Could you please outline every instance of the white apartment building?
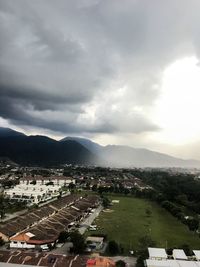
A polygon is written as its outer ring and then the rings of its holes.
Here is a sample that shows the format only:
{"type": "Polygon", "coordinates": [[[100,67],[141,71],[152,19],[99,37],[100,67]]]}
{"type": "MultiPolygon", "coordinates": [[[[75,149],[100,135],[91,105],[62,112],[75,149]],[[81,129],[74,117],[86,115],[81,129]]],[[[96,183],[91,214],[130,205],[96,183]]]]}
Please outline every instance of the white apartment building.
{"type": "Polygon", "coordinates": [[[32,177],[33,176],[27,176],[21,179],[20,180],[20,184],[24,185],[25,184],[27,185],[35,183],[35,184],[40,185],[45,185],[49,183],[53,183],[54,185],[63,186],[67,186],[72,183],[75,184],[75,179],[70,178],[63,176],[53,176],[47,177],[39,176],[40,175],[32,177]]]}
{"type": "Polygon", "coordinates": [[[165,249],[161,248],[148,248],[149,255],[149,259],[145,259],[145,266],[148,267],[200,267],[200,250],[195,250],[193,251],[194,255],[190,257],[187,257],[182,249],[174,249],[171,256],[167,255],[165,249]]]}
{"type": "Polygon", "coordinates": [[[60,191],[61,187],[60,185],[54,185],[28,184],[29,185],[20,183],[21,184],[17,185],[13,188],[8,189],[4,190],[4,196],[14,200],[22,201],[26,201],[28,205],[38,204],[38,203],[47,201],[55,197],[59,196],[60,191]]]}

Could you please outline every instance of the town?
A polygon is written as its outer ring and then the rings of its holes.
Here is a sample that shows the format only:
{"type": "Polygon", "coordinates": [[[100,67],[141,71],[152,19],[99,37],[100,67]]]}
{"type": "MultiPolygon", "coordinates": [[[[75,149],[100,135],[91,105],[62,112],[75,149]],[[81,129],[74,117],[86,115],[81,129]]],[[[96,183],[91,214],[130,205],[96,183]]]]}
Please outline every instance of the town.
{"type": "Polygon", "coordinates": [[[194,0],[46,0],[0,0],[0,267],[169,267],[200,267],[200,127],[199,123],[200,105],[200,0],[194,0]]]}
{"type": "MultiPolygon", "coordinates": [[[[170,210],[166,211],[164,204],[156,204],[156,197],[166,202],[161,196],[164,192],[159,192],[155,183],[157,175],[163,175],[177,179],[193,179],[193,183],[199,183],[199,170],[169,169],[125,169],[77,166],[69,165],[57,168],[23,167],[2,162],[0,172],[1,195],[0,254],[0,262],[8,264],[14,263],[39,266],[64,266],[124,266],[140,266],[140,262],[148,267],[160,266],[160,261],[167,266],[198,266],[199,254],[198,247],[200,243],[199,236],[199,220],[195,223],[196,217],[195,212],[184,214],[184,224],[189,226],[188,230],[181,221],[177,221],[175,213],[169,214],[170,210]],[[156,230],[157,226],[156,216],[161,216],[174,225],[159,224],[159,228],[168,232],[157,235],[156,230]],[[173,256],[177,246],[183,256],[179,258],[173,256]],[[150,181],[153,173],[155,182],[150,181]],[[140,225],[142,217],[145,225],[140,225]],[[165,257],[159,255],[160,250],[165,257]],[[163,252],[165,247],[168,254],[163,252]],[[182,239],[178,236],[182,234],[182,239]]],[[[173,204],[177,204],[177,199],[173,204]]]]}

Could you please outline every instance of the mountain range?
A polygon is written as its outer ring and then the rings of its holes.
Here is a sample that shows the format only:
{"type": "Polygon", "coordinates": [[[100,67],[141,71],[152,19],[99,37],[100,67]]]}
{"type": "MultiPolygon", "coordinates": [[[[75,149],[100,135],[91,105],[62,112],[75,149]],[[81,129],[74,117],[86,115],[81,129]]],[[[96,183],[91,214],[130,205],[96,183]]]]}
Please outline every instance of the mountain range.
{"type": "Polygon", "coordinates": [[[95,164],[97,160],[97,156],[92,154],[89,150],[77,142],[72,140],[61,142],[63,141],[57,141],[48,137],[36,135],[37,136],[28,136],[14,131],[11,133],[11,129],[0,128],[0,157],[6,157],[18,164],[28,166],[50,166],[63,164],[67,163],[72,164],[95,164]],[[6,130],[9,133],[6,136],[6,130]]]}
{"type": "Polygon", "coordinates": [[[64,164],[94,165],[116,167],[171,167],[194,168],[200,168],[200,161],[196,160],[185,160],[177,158],[171,156],[146,149],[141,149],[125,146],[112,145],[102,146],[88,139],[77,137],[68,137],[64,138],[59,141],[53,139],[46,136],[42,136],[38,135],[34,136],[28,136],[22,133],[12,130],[12,129],[0,127],[0,157],[6,157],[18,164],[25,166],[48,166],[64,164]]]}

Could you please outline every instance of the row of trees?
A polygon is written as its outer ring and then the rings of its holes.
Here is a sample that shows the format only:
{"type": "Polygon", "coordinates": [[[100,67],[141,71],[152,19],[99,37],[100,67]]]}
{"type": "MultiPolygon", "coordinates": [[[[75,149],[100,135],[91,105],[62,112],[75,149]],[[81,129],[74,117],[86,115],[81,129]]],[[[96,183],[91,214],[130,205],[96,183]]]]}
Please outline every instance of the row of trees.
{"type": "Polygon", "coordinates": [[[144,182],[152,186],[155,189],[152,191],[147,191],[141,192],[142,196],[155,201],[168,211],[183,223],[186,224],[191,231],[195,231],[199,229],[199,219],[198,215],[200,212],[200,198],[199,194],[200,186],[200,181],[194,179],[194,175],[186,174],[171,174],[167,172],[159,171],[142,171],[137,170],[133,173],[141,178],[144,182]],[[189,212],[190,216],[186,216],[189,212]]]}
{"type": "Polygon", "coordinates": [[[191,209],[195,212],[200,213],[200,193],[199,195],[200,188],[200,181],[194,179],[194,175],[181,173],[176,174],[172,174],[168,172],[158,171],[146,171],[136,170],[132,173],[140,178],[146,183],[150,185],[158,191],[162,193],[165,200],[167,200],[181,204],[191,209]]]}
{"type": "Polygon", "coordinates": [[[189,230],[194,231],[198,230],[199,226],[199,221],[198,217],[186,217],[183,212],[182,208],[173,203],[169,201],[163,201],[161,204],[161,206],[167,210],[174,216],[182,222],[188,226],[189,230]]]}

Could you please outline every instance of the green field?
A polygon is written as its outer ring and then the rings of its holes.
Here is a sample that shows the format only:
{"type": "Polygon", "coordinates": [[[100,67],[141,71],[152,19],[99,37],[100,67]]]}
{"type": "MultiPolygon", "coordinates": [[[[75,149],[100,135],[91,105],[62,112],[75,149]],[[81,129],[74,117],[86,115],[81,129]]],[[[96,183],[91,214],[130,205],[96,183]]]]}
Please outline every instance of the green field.
{"type": "Polygon", "coordinates": [[[110,200],[116,199],[121,202],[115,204],[110,208],[113,212],[102,212],[94,222],[99,230],[90,232],[86,234],[97,234],[95,233],[107,234],[109,240],[114,240],[123,245],[125,251],[134,250],[138,248],[138,240],[145,235],[150,235],[152,239],[156,242],[157,247],[179,247],[184,244],[188,244],[193,249],[200,249],[200,239],[197,235],[190,231],[188,229],[185,225],[180,222],[165,210],[157,205],[156,203],[141,199],[127,197],[111,196],[110,200]],[[151,211],[149,216],[146,211],[147,209],[151,211]]]}

